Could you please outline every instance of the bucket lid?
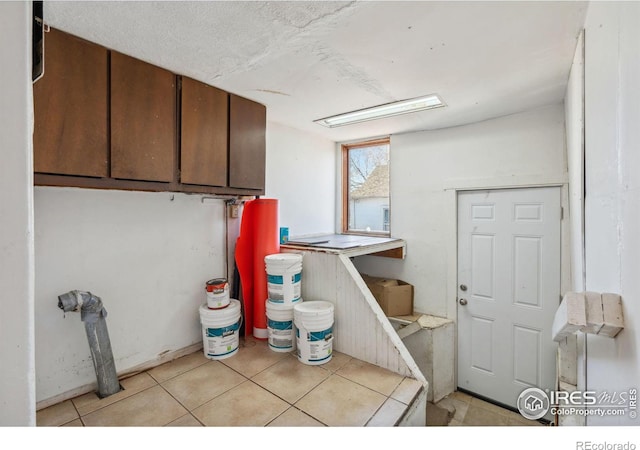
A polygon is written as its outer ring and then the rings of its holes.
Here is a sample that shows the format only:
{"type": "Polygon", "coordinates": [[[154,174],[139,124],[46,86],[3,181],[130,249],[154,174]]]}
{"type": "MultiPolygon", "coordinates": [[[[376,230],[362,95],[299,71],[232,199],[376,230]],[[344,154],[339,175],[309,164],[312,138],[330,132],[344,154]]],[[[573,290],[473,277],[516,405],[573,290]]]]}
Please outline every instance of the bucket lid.
{"type": "Polygon", "coordinates": [[[334,305],[330,302],[326,301],[307,301],[294,305],[294,313],[298,313],[303,314],[306,316],[320,316],[328,314],[328,313],[333,314],[334,309],[334,305]]]}
{"type": "Polygon", "coordinates": [[[302,261],[302,254],[294,253],[278,253],[276,254],[267,255],[264,259],[265,263],[273,263],[277,264],[279,263],[294,264],[302,261]]]}
{"type": "Polygon", "coordinates": [[[224,307],[215,309],[209,308],[207,303],[202,304],[199,309],[201,317],[219,318],[222,317],[232,317],[240,313],[241,307],[240,302],[235,299],[231,299],[228,305],[224,307]]]}
{"type": "Polygon", "coordinates": [[[266,308],[273,310],[292,310],[295,305],[303,302],[303,298],[300,298],[294,302],[274,302],[269,299],[266,300],[265,304],[266,308]]]}

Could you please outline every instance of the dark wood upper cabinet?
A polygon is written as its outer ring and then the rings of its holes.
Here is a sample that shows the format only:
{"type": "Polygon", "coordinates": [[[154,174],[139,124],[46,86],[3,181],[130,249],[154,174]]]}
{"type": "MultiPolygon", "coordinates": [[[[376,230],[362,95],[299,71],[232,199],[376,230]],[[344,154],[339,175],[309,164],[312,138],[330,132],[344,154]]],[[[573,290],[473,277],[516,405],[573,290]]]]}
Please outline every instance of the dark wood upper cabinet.
{"type": "Polygon", "coordinates": [[[181,112],[181,174],[180,179],[181,183],[211,186],[227,186],[228,148],[228,110],[229,94],[223,91],[187,77],[182,77],[181,112]]]}
{"type": "Polygon", "coordinates": [[[266,145],[265,141],[266,119],[266,108],[262,105],[244,98],[230,94],[229,153],[229,186],[233,188],[256,189],[264,190],[265,178],[265,167],[266,145]]]}
{"type": "Polygon", "coordinates": [[[231,195],[263,195],[265,184],[265,154],[266,110],[265,106],[134,58],[83,40],[53,28],[45,36],[45,75],[34,84],[35,127],[34,132],[34,181],[36,185],[199,193],[231,195]]]}
{"type": "Polygon", "coordinates": [[[128,56],[112,51],[111,56],[111,177],[123,179],[168,182],[174,181],[176,162],[176,76],[168,71],[128,56]]]}
{"type": "Polygon", "coordinates": [[[109,177],[108,166],[108,51],[104,48],[59,31],[52,29],[45,36],[45,75],[33,85],[34,111],[34,171],[38,173],[99,177],[109,177]]]}

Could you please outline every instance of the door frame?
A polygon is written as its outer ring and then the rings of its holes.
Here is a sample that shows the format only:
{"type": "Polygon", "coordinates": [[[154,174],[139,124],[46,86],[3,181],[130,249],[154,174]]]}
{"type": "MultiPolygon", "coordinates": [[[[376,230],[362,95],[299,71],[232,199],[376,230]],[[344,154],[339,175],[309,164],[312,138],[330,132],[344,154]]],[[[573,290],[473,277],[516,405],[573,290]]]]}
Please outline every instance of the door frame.
{"type": "Polygon", "coordinates": [[[454,343],[454,383],[456,390],[458,386],[458,319],[457,315],[458,255],[458,191],[479,191],[505,189],[534,188],[547,187],[560,187],[561,195],[561,206],[563,213],[561,217],[560,252],[560,290],[562,294],[571,289],[570,246],[569,199],[568,179],[566,173],[560,181],[557,177],[540,176],[536,177],[520,177],[518,181],[510,179],[493,178],[489,179],[448,180],[444,189],[446,196],[447,217],[449,217],[449,223],[456,224],[449,231],[447,240],[447,254],[451,255],[447,269],[447,318],[453,320],[455,324],[454,343]]]}

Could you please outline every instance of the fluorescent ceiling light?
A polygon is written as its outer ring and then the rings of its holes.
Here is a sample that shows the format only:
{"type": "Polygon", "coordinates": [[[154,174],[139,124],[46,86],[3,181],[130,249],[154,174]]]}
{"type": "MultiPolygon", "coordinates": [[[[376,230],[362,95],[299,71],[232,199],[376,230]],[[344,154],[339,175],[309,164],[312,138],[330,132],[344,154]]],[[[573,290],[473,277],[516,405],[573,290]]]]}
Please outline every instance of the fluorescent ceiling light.
{"type": "Polygon", "coordinates": [[[360,110],[316,120],[314,122],[330,128],[377,119],[415,112],[446,106],[436,93],[426,96],[394,102],[360,110]]]}

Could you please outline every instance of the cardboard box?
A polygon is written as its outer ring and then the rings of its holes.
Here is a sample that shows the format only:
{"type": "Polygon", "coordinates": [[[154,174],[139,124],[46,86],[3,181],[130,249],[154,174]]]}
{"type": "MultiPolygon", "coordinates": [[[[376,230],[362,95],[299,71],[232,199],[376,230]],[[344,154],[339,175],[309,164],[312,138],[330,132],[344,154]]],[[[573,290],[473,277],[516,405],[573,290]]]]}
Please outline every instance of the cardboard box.
{"type": "Polygon", "coordinates": [[[412,285],[401,280],[373,277],[363,274],[362,277],[385,314],[388,316],[401,316],[413,314],[413,285],[412,285]]]}

